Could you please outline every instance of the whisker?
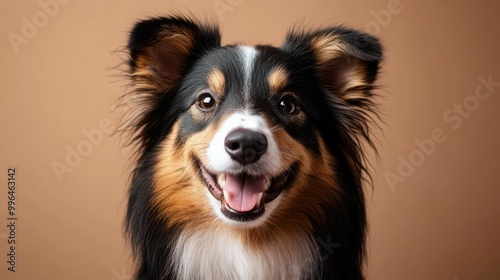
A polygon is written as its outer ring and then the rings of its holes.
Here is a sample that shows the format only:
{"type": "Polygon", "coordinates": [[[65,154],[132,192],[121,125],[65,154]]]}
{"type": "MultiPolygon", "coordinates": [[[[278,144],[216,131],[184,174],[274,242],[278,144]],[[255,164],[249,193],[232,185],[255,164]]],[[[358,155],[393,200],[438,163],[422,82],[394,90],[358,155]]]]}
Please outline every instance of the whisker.
{"type": "Polygon", "coordinates": [[[209,143],[205,143],[201,142],[202,143],[194,143],[190,145],[193,146],[204,146],[208,147],[209,145],[209,143]]]}
{"type": "Polygon", "coordinates": [[[276,125],[268,129],[268,132],[273,132],[280,129],[285,129],[280,125],[276,125]]]}
{"type": "Polygon", "coordinates": [[[298,161],[302,163],[305,163],[305,161],[299,156],[295,154],[285,151],[281,151],[282,154],[293,158],[298,161]]]}

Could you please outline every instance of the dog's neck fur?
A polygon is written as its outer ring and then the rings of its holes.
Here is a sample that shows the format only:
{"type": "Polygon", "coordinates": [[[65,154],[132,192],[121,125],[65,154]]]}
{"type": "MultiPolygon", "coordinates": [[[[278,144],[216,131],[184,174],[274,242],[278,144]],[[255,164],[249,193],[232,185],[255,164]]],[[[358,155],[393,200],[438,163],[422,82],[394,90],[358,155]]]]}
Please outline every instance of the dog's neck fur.
{"type": "Polygon", "coordinates": [[[292,280],[312,279],[318,269],[314,266],[318,263],[319,255],[317,245],[306,237],[299,237],[290,234],[294,239],[286,238],[274,241],[270,244],[265,244],[260,248],[251,248],[244,243],[241,236],[221,229],[207,229],[188,234],[184,233],[176,240],[171,264],[178,279],[187,280],[232,280],[236,279],[247,280],[275,279],[292,280]]]}

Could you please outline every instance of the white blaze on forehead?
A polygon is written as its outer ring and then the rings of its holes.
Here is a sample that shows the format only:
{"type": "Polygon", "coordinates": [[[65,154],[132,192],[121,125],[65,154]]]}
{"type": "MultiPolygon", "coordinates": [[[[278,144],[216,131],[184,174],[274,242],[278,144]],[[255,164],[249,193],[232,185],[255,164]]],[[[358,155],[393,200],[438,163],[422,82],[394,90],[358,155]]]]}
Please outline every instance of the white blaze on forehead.
{"type": "Polygon", "coordinates": [[[241,53],[243,63],[244,71],[244,87],[243,91],[245,98],[246,101],[248,101],[251,78],[251,75],[253,71],[254,66],[254,62],[258,52],[257,51],[254,47],[246,46],[239,46],[241,53]]]}
{"type": "Polygon", "coordinates": [[[281,156],[276,142],[269,127],[265,121],[261,116],[249,114],[248,112],[237,112],[228,117],[219,128],[210,142],[207,152],[208,167],[212,172],[223,173],[236,173],[245,172],[256,175],[278,175],[280,171],[280,166],[281,156]],[[237,162],[232,159],[225,149],[225,139],[230,132],[241,128],[246,129],[264,134],[267,140],[268,146],[266,151],[259,160],[250,166],[243,167],[237,162]]]}

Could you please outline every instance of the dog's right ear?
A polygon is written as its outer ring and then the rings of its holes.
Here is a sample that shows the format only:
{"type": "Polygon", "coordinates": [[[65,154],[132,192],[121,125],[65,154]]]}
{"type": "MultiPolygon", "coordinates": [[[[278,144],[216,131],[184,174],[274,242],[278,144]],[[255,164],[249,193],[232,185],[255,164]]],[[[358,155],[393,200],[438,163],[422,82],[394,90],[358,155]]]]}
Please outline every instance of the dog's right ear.
{"type": "Polygon", "coordinates": [[[172,125],[175,117],[171,117],[181,110],[177,107],[168,107],[175,95],[173,89],[180,84],[181,78],[185,76],[196,60],[209,50],[220,47],[221,36],[217,26],[203,25],[184,17],[157,17],[138,22],[131,31],[127,48],[129,56],[127,74],[129,81],[129,86],[126,92],[115,102],[115,108],[122,111],[122,117],[116,132],[128,135],[130,140],[128,144],[139,143],[139,149],[149,149],[155,145],[172,125]]]}
{"type": "Polygon", "coordinates": [[[203,25],[184,17],[158,17],[138,22],[135,26],[130,34],[128,45],[128,49],[130,57],[129,64],[129,72],[133,86],[147,87],[151,90],[158,92],[164,92],[176,85],[187,69],[193,62],[196,57],[199,57],[206,51],[213,48],[220,47],[221,36],[217,26],[203,25]]]}

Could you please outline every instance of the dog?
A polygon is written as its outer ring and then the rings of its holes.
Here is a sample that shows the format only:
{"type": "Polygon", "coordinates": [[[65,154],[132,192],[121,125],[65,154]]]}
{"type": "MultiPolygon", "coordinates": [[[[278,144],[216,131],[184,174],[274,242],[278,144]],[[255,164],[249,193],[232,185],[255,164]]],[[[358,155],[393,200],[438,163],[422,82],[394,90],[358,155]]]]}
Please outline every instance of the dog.
{"type": "Polygon", "coordinates": [[[332,26],[314,29],[295,27],[291,29],[280,47],[268,45],[246,46],[237,44],[222,46],[220,29],[216,25],[180,15],[150,18],[137,22],[130,32],[127,48],[126,75],[130,84],[119,103],[125,110],[119,130],[128,135],[136,151],[128,196],[125,229],[130,241],[136,265],[135,279],[220,280],[331,279],[364,280],[363,271],[365,258],[366,214],[363,187],[370,176],[365,149],[376,149],[371,132],[373,116],[378,116],[375,99],[376,82],[382,58],[382,48],[377,37],[341,26],[332,26]]]}

